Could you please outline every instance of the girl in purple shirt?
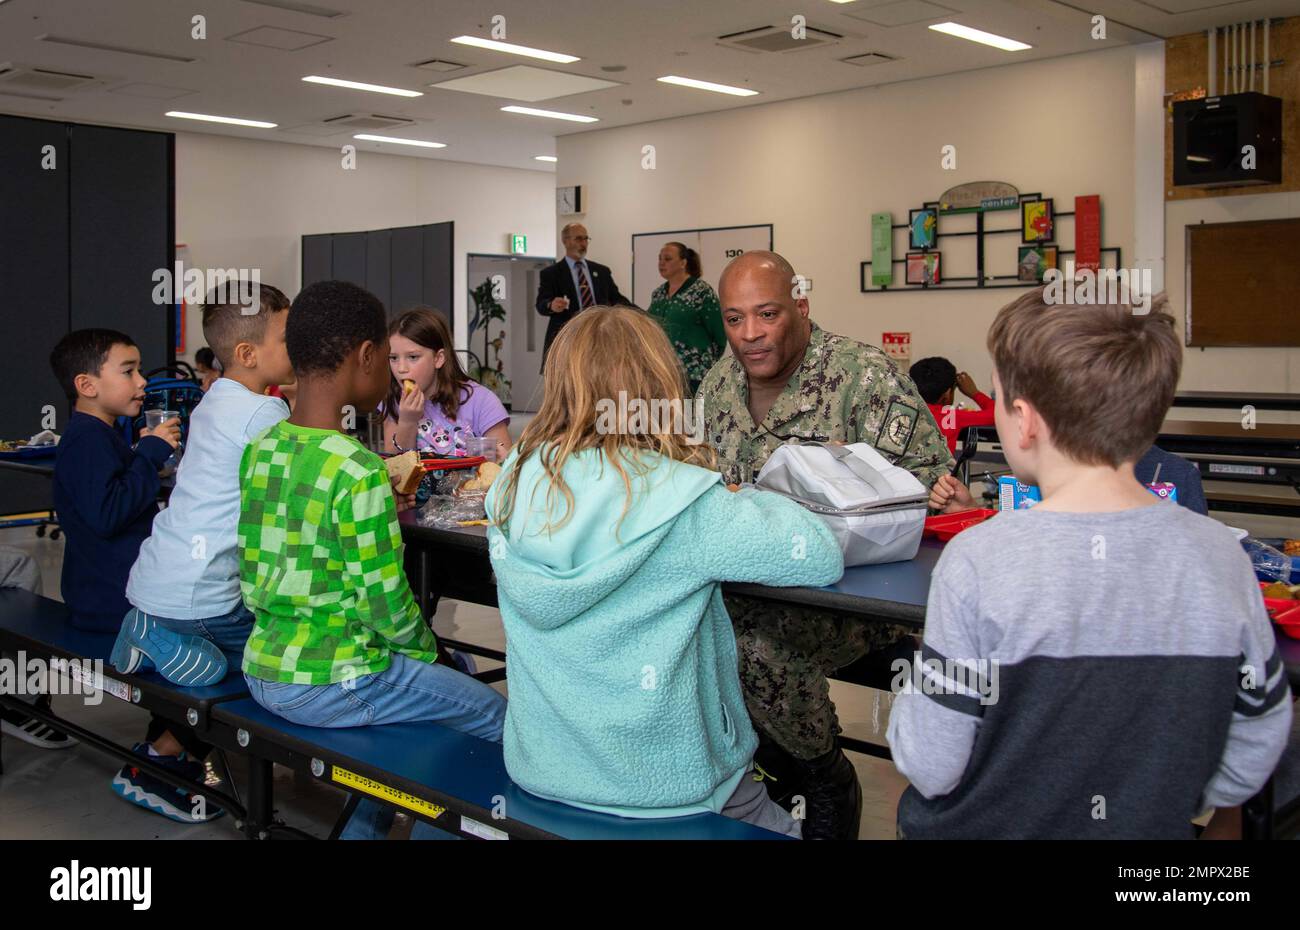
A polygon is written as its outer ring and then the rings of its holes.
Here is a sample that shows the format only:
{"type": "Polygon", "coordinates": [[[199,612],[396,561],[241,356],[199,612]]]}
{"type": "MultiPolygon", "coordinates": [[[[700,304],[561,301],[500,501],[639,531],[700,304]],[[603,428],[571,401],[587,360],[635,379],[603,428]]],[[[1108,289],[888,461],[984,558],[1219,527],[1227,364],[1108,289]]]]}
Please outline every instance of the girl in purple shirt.
{"type": "Polygon", "coordinates": [[[495,393],[467,377],[454,351],[450,331],[442,315],[426,306],[408,310],[392,321],[389,328],[391,381],[388,399],[383,403],[385,452],[399,453],[413,449],[446,457],[466,456],[466,439],[483,436],[497,441],[497,461],[503,460],[512,444],[508,433],[509,415],[495,393]]]}

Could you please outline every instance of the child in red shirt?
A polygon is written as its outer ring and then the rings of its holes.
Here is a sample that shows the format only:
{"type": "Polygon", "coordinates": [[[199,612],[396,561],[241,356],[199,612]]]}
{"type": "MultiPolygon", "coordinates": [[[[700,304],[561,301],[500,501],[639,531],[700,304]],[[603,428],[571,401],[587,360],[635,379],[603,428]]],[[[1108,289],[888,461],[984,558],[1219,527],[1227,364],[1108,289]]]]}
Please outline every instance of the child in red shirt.
{"type": "Polygon", "coordinates": [[[970,426],[994,426],[994,413],[993,400],[978,389],[970,375],[965,372],[958,373],[950,361],[942,357],[931,357],[917,361],[911,367],[909,373],[945,438],[950,452],[956,454],[956,440],[961,430],[970,426]],[[954,393],[957,388],[980,407],[976,412],[954,407],[954,393]]]}

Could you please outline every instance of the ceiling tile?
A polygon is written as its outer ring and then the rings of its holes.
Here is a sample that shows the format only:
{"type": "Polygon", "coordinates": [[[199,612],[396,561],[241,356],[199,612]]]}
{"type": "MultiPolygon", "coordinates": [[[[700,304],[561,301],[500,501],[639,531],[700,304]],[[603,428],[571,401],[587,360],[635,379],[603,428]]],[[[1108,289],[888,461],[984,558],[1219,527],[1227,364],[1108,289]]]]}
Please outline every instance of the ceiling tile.
{"type": "Polygon", "coordinates": [[[148,83],[130,83],[106,91],[111,93],[150,99],[174,99],[199,92],[198,91],[182,88],[148,83]]]}
{"type": "Polygon", "coordinates": [[[1252,2],[1252,0],[1135,0],[1140,4],[1162,12],[1170,14],[1185,13],[1234,6],[1239,4],[1252,2]]]}
{"type": "Polygon", "coordinates": [[[898,0],[858,12],[844,10],[844,15],[880,26],[893,27],[928,21],[950,16],[961,11],[931,3],[926,0],[898,0]]]}
{"type": "Polygon", "coordinates": [[[227,37],[225,41],[271,48],[283,51],[294,51],[331,41],[333,37],[319,35],[274,27],[262,26],[227,37]]]}
{"type": "Polygon", "coordinates": [[[431,85],[437,89],[452,90],[529,102],[546,100],[618,86],[619,83],[580,75],[527,66],[514,66],[431,85]]]}

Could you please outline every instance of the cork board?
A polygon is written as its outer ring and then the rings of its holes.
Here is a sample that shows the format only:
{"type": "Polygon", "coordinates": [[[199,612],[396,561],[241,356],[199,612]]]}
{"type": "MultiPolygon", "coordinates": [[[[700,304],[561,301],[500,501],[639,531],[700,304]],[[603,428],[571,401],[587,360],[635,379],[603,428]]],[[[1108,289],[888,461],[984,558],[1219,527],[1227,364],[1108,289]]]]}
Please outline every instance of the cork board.
{"type": "Polygon", "coordinates": [[[1186,343],[1193,346],[1300,346],[1300,317],[1295,309],[1295,295],[1300,292],[1300,264],[1295,253],[1300,242],[1300,218],[1193,225],[1186,226],[1187,291],[1186,296],[1186,343]]]}
{"type": "MultiPolygon", "coordinates": [[[[1191,200],[1207,197],[1225,197],[1300,190],[1300,93],[1300,16],[1272,22],[1270,41],[1270,58],[1284,63],[1270,68],[1269,95],[1283,98],[1283,175],[1281,184],[1212,189],[1174,188],[1172,180],[1172,147],[1173,143],[1172,100],[1190,96],[1205,96],[1208,77],[1207,53],[1208,39],[1204,32],[1170,38],[1166,41],[1165,84],[1165,188],[1167,201],[1191,200]]],[[[1224,35],[1220,33],[1218,41],[1218,62],[1215,73],[1220,95],[1231,92],[1223,86],[1224,35]]],[[[1256,62],[1260,63],[1263,53],[1262,25],[1256,28],[1256,62]]],[[[1262,91],[1262,70],[1256,70],[1254,90],[1262,91]]]]}

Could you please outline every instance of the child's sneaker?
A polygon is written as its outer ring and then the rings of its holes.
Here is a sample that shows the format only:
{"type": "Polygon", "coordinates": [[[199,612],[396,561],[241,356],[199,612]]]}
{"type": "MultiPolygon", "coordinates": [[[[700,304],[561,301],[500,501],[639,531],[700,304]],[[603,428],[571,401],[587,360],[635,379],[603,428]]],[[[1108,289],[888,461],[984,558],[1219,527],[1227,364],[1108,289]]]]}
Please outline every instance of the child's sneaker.
{"type": "Polygon", "coordinates": [[[125,619],[111,653],[110,662],[119,673],[128,674],[156,668],[160,675],[173,684],[184,687],[196,687],[216,684],[224,678],[227,670],[227,661],[221,650],[213,643],[199,636],[177,634],[160,625],[141,610],[132,610],[125,619]]]}
{"type": "Polygon", "coordinates": [[[14,737],[42,749],[66,749],[78,744],[76,740],[66,734],[51,727],[41,721],[18,710],[4,708],[0,713],[0,731],[5,735],[14,737]]]}
{"type": "Polygon", "coordinates": [[[477,665],[473,656],[466,652],[449,650],[451,660],[455,666],[461,670],[464,674],[472,676],[478,673],[477,665]]]}
{"type": "MultiPolygon", "coordinates": [[[[122,798],[176,822],[190,824],[211,821],[221,816],[225,812],[202,796],[168,784],[135,766],[128,764],[113,778],[111,789],[122,798]]],[[[203,764],[181,757],[150,755],[147,744],[141,743],[132,747],[135,754],[199,784],[205,784],[205,770],[203,764]]]]}

